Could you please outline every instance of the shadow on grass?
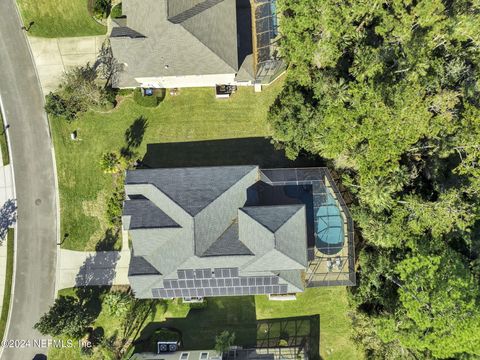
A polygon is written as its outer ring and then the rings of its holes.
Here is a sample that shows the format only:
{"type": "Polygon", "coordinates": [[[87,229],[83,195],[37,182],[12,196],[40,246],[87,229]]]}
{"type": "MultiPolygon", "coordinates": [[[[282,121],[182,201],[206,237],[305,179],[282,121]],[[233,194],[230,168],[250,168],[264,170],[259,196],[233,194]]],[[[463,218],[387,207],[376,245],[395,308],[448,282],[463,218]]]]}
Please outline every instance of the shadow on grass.
{"type": "Polygon", "coordinates": [[[206,166],[249,165],[258,165],[262,168],[295,167],[301,167],[324,166],[324,161],[317,157],[300,156],[294,161],[288,159],[285,154],[284,150],[275,149],[269,138],[257,137],[244,138],[202,141],[167,143],[148,144],[146,153],[143,159],[143,166],[147,168],[164,168],[173,167],[206,166]]]}

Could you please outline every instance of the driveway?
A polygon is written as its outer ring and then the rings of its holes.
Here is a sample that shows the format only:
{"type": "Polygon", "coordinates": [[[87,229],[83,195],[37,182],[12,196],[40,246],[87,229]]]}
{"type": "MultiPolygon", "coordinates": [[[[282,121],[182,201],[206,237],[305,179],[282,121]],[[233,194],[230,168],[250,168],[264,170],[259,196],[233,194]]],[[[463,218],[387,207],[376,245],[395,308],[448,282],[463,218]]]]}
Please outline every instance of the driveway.
{"type": "MultiPolygon", "coordinates": [[[[53,303],[55,294],[55,278],[57,230],[56,182],[52,143],[46,115],[44,111],[44,100],[26,38],[21,28],[21,23],[14,0],[1,0],[0,5],[0,95],[3,105],[6,122],[10,125],[7,131],[10,141],[17,201],[17,214],[16,251],[14,277],[14,290],[5,339],[23,341],[45,338],[32,328],[53,303]]],[[[39,353],[47,354],[48,349],[36,347],[33,342],[16,347],[1,347],[2,358],[8,360],[21,359],[29,360],[39,353]]]]}
{"type": "Polygon", "coordinates": [[[56,89],[64,72],[75,66],[82,66],[88,63],[93,64],[102,45],[106,38],[105,36],[94,36],[90,37],[58,38],[49,39],[49,38],[28,37],[28,38],[39,76],[40,82],[45,95],[56,89]]]}

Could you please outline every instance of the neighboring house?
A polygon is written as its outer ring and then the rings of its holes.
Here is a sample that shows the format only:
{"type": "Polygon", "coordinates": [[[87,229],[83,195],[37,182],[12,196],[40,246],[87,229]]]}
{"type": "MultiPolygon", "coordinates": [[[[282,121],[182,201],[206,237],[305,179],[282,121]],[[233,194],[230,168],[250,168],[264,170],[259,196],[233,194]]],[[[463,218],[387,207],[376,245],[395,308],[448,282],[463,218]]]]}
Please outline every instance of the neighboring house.
{"type": "Polygon", "coordinates": [[[181,351],[169,353],[138,353],[133,355],[130,360],[223,360],[306,360],[307,358],[305,352],[297,347],[275,347],[277,348],[259,349],[238,349],[230,351],[223,356],[218,354],[215,350],[207,350],[181,351]]]}
{"type": "Polygon", "coordinates": [[[212,86],[220,84],[239,85],[251,85],[256,82],[269,82],[283,70],[283,62],[277,58],[277,51],[275,42],[278,37],[277,27],[276,0],[196,0],[123,0],[123,18],[114,19],[110,40],[113,54],[122,67],[116,83],[117,87],[142,87],[165,88],[212,86]]]}
{"type": "Polygon", "coordinates": [[[215,296],[267,294],[271,296],[293,294],[304,291],[305,287],[328,285],[354,285],[353,236],[353,225],[347,209],[326,168],[282,169],[260,169],[256,166],[208,167],[135,170],[127,172],[125,185],[126,197],[122,220],[124,229],[129,231],[133,247],[129,270],[129,282],[137,298],[183,298],[187,300],[215,296]]]}

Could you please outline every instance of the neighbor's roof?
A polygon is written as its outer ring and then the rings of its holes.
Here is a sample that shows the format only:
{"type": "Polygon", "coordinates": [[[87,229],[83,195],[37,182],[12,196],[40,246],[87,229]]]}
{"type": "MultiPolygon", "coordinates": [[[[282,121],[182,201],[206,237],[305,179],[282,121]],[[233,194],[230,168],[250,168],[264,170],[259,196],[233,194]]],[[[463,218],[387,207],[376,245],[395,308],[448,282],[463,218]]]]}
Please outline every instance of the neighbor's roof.
{"type": "Polygon", "coordinates": [[[237,28],[236,17],[236,0],[123,0],[123,11],[127,18],[126,26],[116,29],[119,24],[113,23],[114,29],[110,38],[113,54],[120,63],[127,64],[120,76],[120,82],[130,82],[135,78],[165,76],[202,75],[213,74],[229,74],[238,72],[237,28]]]}

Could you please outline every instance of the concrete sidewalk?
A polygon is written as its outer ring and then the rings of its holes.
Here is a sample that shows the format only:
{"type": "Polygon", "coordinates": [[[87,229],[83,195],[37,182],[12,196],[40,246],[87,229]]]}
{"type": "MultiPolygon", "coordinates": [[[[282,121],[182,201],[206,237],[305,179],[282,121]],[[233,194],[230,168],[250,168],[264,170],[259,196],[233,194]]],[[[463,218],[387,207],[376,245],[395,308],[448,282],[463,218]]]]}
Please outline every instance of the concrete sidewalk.
{"type": "Polygon", "coordinates": [[[76,37],[70,38],[42,38],[27,36],[35,63],[44,95],[56,89],[61,80],[63,73],[73,67],[86,65],[88,63],[93,64],[96,60],[98,52],[107,36],[76,37]]]}
{"type": "MultiPolygon", "coordinates": [[[[7,261],[7,249],[6,236],[8,227],[14,226],[16,219],[16,208],[13,189],[12,173],[10,165],[5,166],[0,166],[0,237],[3,237],[0,240],[0,314],[2,310],[5,287],[5,281],[7,261]]],[[[1,160],[1,153],[0,158],[1,160]]]]}
{"type": "Polygon", "coordinates": [[[59,259],[57,267],[57,279],[56,290],[78,286],[129,285],[128,276],[128,268],[131,254],[128,245],[128,236],[127,232],[122,232],[122,251],[111,251],[89,252],[74,251],[65,249],[59,249],[58,253],[59,259]]]}

